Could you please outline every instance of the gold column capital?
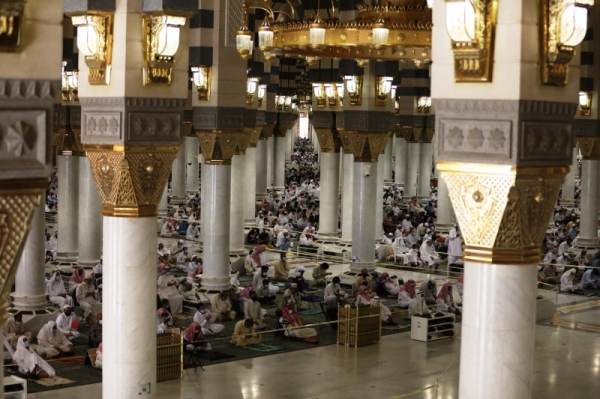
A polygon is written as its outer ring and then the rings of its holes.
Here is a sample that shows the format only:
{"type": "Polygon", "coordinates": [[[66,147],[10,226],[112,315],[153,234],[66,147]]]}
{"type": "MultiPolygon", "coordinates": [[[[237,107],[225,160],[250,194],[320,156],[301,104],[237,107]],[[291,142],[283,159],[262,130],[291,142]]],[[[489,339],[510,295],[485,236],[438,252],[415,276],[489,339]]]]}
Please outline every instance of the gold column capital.
{"type": "Polygon", "coordinates": [[[273,136],[273,134],[276,124],[275,122],[271,123],[267,123],[265,125],[264,124],[260,133],[260,138],[261,140],[265,140],[273,136]]]}
{"type": "Polygon", "coordinates": [[[419,140],[423,129],[422,127],[402,126],[400,128],[400,136],[404,137],[405,141],[408,143],[419,143],[419,140]]]}
{"type": "Polygon", "coordinates": [[[432,143],[433,137],[435,132],[435,128],[420,128],[418,129],[422,129],[419,138],[419,142],[422,143],[432,143]]]}
{"type": "Polygon", "coordinates": [[[316,128],[315,126],[314,130],[317,136],[322,153],[337,153],[340,151],[341,143],[340,135],[335,128],[316,128]]]}
{"type": "Polygon", "coordinates": [[[97,185],[102,204],[102,212],[104,216],[125,217],[146,217],[157,216],[157,206],[170,172],[172,164],[179,150],[179,146],[140,146],[84,145],[86,153],[90,161],[92,172],[97,185]]]}
{"type": "Polygon", "coordinates": [[[47,179],[37,179],[25,180],[20,179],[16,180],[6,180],[0,181],[0,324],[2,325],[6,322],[8,315],[6,311],[8,307],[8,303],[5,298],[10,294],[27,235],[31,229],[31,221],[37,206],[41,203],[43,194],[48,185],[47,179]]]}
{"type": "Polygon", "coordinates": [[[257,138],[260,133],[256,134],[255,129],[251,128],[244,128],[242,134],[238,135],[238,138],[235,151],[234,150],[234,155],[246,155],[246,150],[249,146],[250,142],[255,134],[257,138]]]}
{"type": "Polygon", "coordinates": [[[85,156],[85,152],[81,140],[81,130],[80,126],[60,126],[53,131],[55,145],[59,155],[85,156]]]}
{"type": "Polygon", "coordinates": [[[199,139],[201,151],[204,157],[204,163],[214,165],[230,165],[232,157],[235,153],[238,147],[238,141],[243,138],[244,133],[243,130],[237,131],[223,131],[217,130],[207,131],[197,130],[196,133],[199,139]]]}
{"type": "Polygon", "coordinates": [[[576,140],[579,144],[580,150],[582,155],[584,159],[593,160],[600,160],[600,137],[596,136],[577,136],[576,140]]]}
{"type": "Polygon", "coordinates": [[[378,156],[384,152],[391,132],[368,132],[343,130],[339,130],[340,139],[344,149],[350,150],[354,156],[354,162],[377,162],[378,156]]]}
{"type": "Polygon", "coordinates": [[[252,148],[256,147],[261,135],[261,132],[263,127],[262,125],[251,128],[244,128],[244,132],[250,135],[248,146],[248,147],[252,148]]]}
{"type": "Polygon", "coordinates": [[[193,130],[193,123],[190,121],[185,121],[183,122],[182,123],[182,137],[194,137],[196,136],[194,131],[193,130]]]}
{"type": "Polygon", "coordinates": [[[501,264],[527,264],[538,263],[540,259],[540,247],[546,228],[546,222],[552,213],[561,186],[568,171],[568,167],[524,168],[516,168],[510,165],[501,165],[439,162],[438,167],[444,180],[447,184],[450,198],[466,244],[464,259],[475,262],[501,264]]]}

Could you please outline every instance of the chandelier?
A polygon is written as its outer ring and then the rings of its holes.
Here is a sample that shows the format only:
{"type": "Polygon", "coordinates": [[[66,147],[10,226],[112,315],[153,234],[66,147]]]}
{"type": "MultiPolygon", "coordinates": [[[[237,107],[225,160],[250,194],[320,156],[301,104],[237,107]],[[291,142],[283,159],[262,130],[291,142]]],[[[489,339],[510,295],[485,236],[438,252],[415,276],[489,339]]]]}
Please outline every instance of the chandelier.
{"type": "MultiPolygon", "coordinates": [[[[324,20],[318,11],[312,20],[301,21],[296,18],[296,14],[291,2],[287,1],[292,10],[290,14],[272,9],[267,1],[253,0],[243,0],[244,23],[237,33],[237,52],[244,59],[251,59],[254,35],[247,25],[248,10],[257,8],[267,11],[267,16],[258,30],[259,48],[263,53],[265,60],[269,61],[278,56],[288,56],[304,58],[310,66],[322,58],[355,59],[360,65],[365,65],[369,60],[386,61],[413,60],[420,65],[431,62],[432,13],[425,0],[382,0],[377,4],[360,4],[355,8],[359,15],[355,20],[343,22],[334,17],[324,20]],[[279,14],[276,21],[275,14],[279,14]]],[[[330,15],[335,16],[333,6],[330,15]]]]}

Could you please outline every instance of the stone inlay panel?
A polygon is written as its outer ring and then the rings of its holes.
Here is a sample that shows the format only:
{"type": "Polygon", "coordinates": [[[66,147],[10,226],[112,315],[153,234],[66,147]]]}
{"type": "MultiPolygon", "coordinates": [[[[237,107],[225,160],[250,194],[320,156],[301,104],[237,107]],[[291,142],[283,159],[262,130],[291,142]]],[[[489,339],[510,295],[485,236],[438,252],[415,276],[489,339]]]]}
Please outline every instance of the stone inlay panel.
{"type": "Polygon", "coordinates": [[[512,125],[511,121],[489,121],[471,120],[443,119],[440,124],[439,139],[440,150],[446,153],[450,153],[458,155],[471,153],[475,151],[479,153],[496,158],[511,159],[512,125]]]}

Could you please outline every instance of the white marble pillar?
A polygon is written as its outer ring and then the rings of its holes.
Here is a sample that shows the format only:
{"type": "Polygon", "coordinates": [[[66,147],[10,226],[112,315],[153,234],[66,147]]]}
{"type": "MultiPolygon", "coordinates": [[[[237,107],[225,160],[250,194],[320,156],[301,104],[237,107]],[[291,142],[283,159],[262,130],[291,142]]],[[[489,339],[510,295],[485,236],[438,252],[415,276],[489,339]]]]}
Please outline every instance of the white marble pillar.
{"type": "Polygon", "coordinates": [[[321,152],[321,164],[320,173],[321,179],[320,183],[319,228],[319,235],[330,236],[337,238],[338,230],[339,178],[339,152],[321,152]]]}
{"type": "Polygon", "coordinates": [[[45,271],[45,241],[44,230],[45,226],[44,211],[44,201],[35,210],[31,223],[31,229],[26,239],[16,275],[15,282],[15,292],[11,294],[15,308],[19,310],[26,311],[44,310],[46,306],[45,271]]]}
{"type": "Polygon", "coordinates": [[[168,209],[168,181],[167,181],[164,188],[160,201],[158,205],[158,216],[162,216],[163,217],[167,215],[168,209]]]}
{"type": "Polygon", "coordinates": [[[438,179],[438,190],[436,230],[441,233],[448,233],[452,228],[455,221],[454,211],[450,200],[449,195],[448,187],[446,183],[443,179],[438,179]]]}
{"type": "Polygon", "coordinates": [[[102,369],[103,398],[115,398],[154,397],[156,388],[156,275],[155,271],[157,239],[155,217],[133,218],[104,216],[103,265],[103,297],[111,299],[103,304],[103,361],[106,366],[102,369]],[[142,392],[143,388],[150,389],[151,395],[142,392]]]}
{"type": "Polygon", "coordinates": [[[58,227],[57,225],[58,237],[57,261],[66,263],[71,262],[76,262],[78,255],[78,224],[79,194],[79,157],[68,155],[57,155],[58,177],[58,227]]]}
{"type": "Polygon", "coordinates": [[[419,181],[418,190],[418,195],[419,199],[424,200],[429,200],[431,196],[431,183],[432,161],[432,149],[433,151],[432,143],[421,143],[420,146],[421,151],[420,154],[420,161],[418,181],[419,181]]]}
{"type": "Polygon", "coordinates": [[[256,185],[255,183],[256,191],[256,199],[261,200],[266,198],[267,192],[268,176],[267,168],[267,164],[268,144],[267,140],[262,138],[257,141],[256,160],[256,185]]]}
{"type": "Polygon", "coordinates": [[[374,167],[377,166],[377,178],[375,196],[375,238],[382,236],[383,227],[383,198],[384,176],[383,177],[384,169],[384,163],[382,160],[382,155],[380,155],[379,160],[376,164],[373,164],[374,167]]]}
{"type": "Polygon", "coordinates": [[[569,207],[573,207],[575,202],[574,196],[575,186],[575,182],[578,172],[578,161],[577,157],[579,152],[577,145],[573,149],[573,161],[570,170],[565,179],[565,181],[562,187],[562,196],[561,205],[569,207]]]}
{"type": "Polygon", "coordinates": [[[459,395],[460,399],[477,399],[481,398],[498,399],[502,398],[521,399],[531,399],[535,338],[536,292],[537,278],[536,265],[506,265],[484,264],[467,261],[465,265],[464,293],[462,327],[459,395]],[[505,287],[515,287],[507,297],[505,287]]]}
{"type": "Polygon", "coordinates": [[[581,178],[582,182],[581,197],[581,210],[579,240],[579,248],[598,248],[599,241],[597,233],[598,229],[597,225],[598,215],[598,208],[599,172],[600,160],[592,159],[583,159],[582,174],[581,178]]]}
{"type": "Polygon", "coordinates": [[[273,187],[274,183],[274,160],[275,144],[275,140],[274,136],[270,136],[267,140],[267,188],[273,187]]]}
{"type": "Polygon", "coordinates": [[[186,137],[186,191],[189,193],[197,193],[199,190],[199,146],[198,137],[186,137]]]}
{"type": "Polygon", "coordinates": [[[375,263],[375,219],[373,216],[373,210],[375,205],[377,182],[377,163],[359,162],[354,162],[353,169],[353,185],[354,189],[353,206],[352,256],[357,258],[360,261],[351,263],[350,268],[351,272],[359,273],[362,268],[374,269],[375,263]]]}
{"type": "Polygon", "coordinates": [[[186,138],[182,138],[181,145],[176,158],[173,164],[172,169],[171,192],[171,199],[173,203],[178,202],[185,200],[186,196],[185,188],[186,170],[186,138]]]}
{"type": "Polygon", "coordinates": [[[102,254],[102,207],[97,187],[92,174],[90,163],[87,157],[79,157],[79,196],[78,245],[79,253],[78,264],[87,268],[91,268],[98,263],[102,254]]]}
{"type": "Polygon", "coordinates": [[[390,136],[386,145],[385,152],[380,158],[380,162],[382,162],[383,169],[382,172],[382,181],[392,181],[392,166],[393,150],[394,152],[393,145],[393,138],[394,137],[390,136]]]}
{"type": "Polygon", "coordinates": [[[353,192],[354,168],[353,153],[343,153],[342,157],[344,166],[343,171],[344,175],[342,180],[341,227],[342,234],[341,241],[346,242],[352,242],[353,234],[352,235],[353,227],[353,192]]]}
{"type": "Polygon", "coordinates": [[[204,202],[208,194],[206,191],[206,171],[207,169],[204,163],[204,158],[202,155],[202,165],[200,165],[200,172],[201,178],[200,182],[201,202],[200,213],[201,211],[200,229],[201,227],[200,241],[203,242],[204,238],[203,232],[205,231],[204,222],[207,220],[204,216],[204,202]]]}
{"type": "Polygon", "coordinates": [[[408,163],[406,173],[406,182],[404,188],[404,197],[409,198],[417,195],[417,178],[419,173],[420,143],[407,143],[408,163]]]}
{"type": "Polygon", "coordinates": [[[229,253],[230,231],[226,226],[230,226],[231,169],[231,165],[217,165],[203,164],[203,170],[205,170],[203,188],[205,195],[202,201],[203,207],[202,219],[203,223],[202,233],[204,250],[203,255],[204,267],[202,283],[203,288],[212,292],[226,290],[230,288],[229,271],[229,253]]]}
{"type": "Polygon", "coordinates": [[[245,183],[245,188],[246,192],[244,196],[244,221],[246,225],[254,225],[256,216],[256,191],[257,169],[257,147],[248,147],[246,150],[246,161],[245,174],[246,178],[245,183]]]}
{"type": "Polygon", "coordinates": [[[293,128],[289,130],[286,134],[286,138],[285,153],[285,159],[286,163],[291,162],[291,156],[293,152],[293,148],[295,135],[294,132],[298,122],[297,121],[293,128]]]}
{"type": "Polygon", "coordinates": [[[247,196],[246,185],[246,155],[242,154],[232,156],[231,171],[231,184],[230,207],[230,221],[229,254],[241,254],[245,253],[244,244],[244,212],[245,196],[247,196]]]}
{"type": "Polygon", "coordinates": [[[275,146],[274,151],[274,180],[273,187],[276,189],[283,189],[285,185],[285,153],[287,136],[285,137],[274,137],[275,146]]]}
{"type": "Polygon", "coordinates": [[[404,186],[406,181],[406,158],[407,144],[403,137],[397,137],[395,141],[395,149],[394,182],[399,185],[404,186]]]}

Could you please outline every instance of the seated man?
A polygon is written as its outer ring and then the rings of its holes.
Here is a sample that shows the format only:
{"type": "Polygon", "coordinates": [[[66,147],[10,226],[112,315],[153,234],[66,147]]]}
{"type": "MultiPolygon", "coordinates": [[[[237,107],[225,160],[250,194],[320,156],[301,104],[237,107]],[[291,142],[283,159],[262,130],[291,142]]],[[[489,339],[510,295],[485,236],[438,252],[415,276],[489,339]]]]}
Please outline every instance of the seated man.
{"type": "Polygon", "coordinates": [[[177,268],[184,271],[188,271],[188,264],[191,260],[191,257],[189,253],[188,248],[187,246],[183,246],[183,251],[178,254],[176,260],[177,268]]]}
{"type": "Polygon", "coordinates": [[[235,319],[236,313],[235,311],[232,311],[232,307],[230,299],[227,291],[221,291],[220,293],[212,296],[210,300],[211,304],[211,309],[216,317],[216,321],[233,320],[235,319]]]}
{"type": "Polygon", "coordinates": [[[290,272],[290,268],[287,262],[287,258],[285,253],[280,253],[280,259],[275,263],[274,270],[274,281],[286,281],[289,273],[290,272]]]}
{"type": "Polygon", "coordinates": [[[423,317],[430,314],[431,312],[427,306],[423,297],[422,291],[418,290],[415,296],[411,301],[408,308],[408,312],[409,316],[416,316],[423,317]]]}
{"type": "Polygon", "coordinates": [[[245,317],[252,319],[257,330],[265,329],[267,326],[264,320],[264,316],[267,312],[261,308],[261,304],[258,300],[257,292],[252,291],[250,294],[250,300],[246,301],[244,311],[245,309],[245,317]]]}
{"type": "Polygon", "coordinates": [[[278,233],[277,238],[276,247],[281,250],[283,251],[287,251],[292,245],[288,238],[289,234],[287,230],[285,229],[284,229],[278,233]]]}
{"type": "Polygon", "coordinates": [[[422,300],[424,300],[426,304],[436,304],[438,292],[437,291],[437,285],[435,280],[429,280],[422,283],[420,287],[420,291],[422,296],[422,300]]]}
{"type": "Polygon", "coordinates": [[[185,349],[190,352],[202,350],[206,351],[210,351],[212,348],[210,343],[204,341],[204,335],[200,326],[198,322],[193,322],[183,331],[184,345],[185,349]]]}
{"type": "Polygon", "coordinates": [[[188,227],[186,233],[186,239],[189,240],[198,240],[200,235],[200,229],[197,222],[192,222],[188,227]]]}
{"type": "Polygon", "coordinates": [[[177,233],[173,230],[173,226],[169,223],[165,222],[162,226],[160,234],[161,237],[170,238],[171,238],[177,233]]]}
{"type": "Polygon", "coordinates": [[[203,333],[206,335],[218,334],[224,330],[224,325],[215,323],[216,317],[212,315],[212,313],[206,309],[204,303],[200,302],[197,307],[196,313],[194,314],[193,321],[198,323],[201,327],[203,333]]]}
{"type": "Polygon", "coordinates": [[[60,354],[74,354],[74,347],[70,341],[57,329],[57,325],[54,321],[50,321],[41,328],[37,336],[38,345],[36,351],[39,355],[47,357],[54,357],[60,354]]]}
{"type": "Polygon", "coordinates": [[[246,257],[244,261],[244,267],[246,271],[246,275],[253,276],[256,270],[256,266],[255,268],[253,261],[252,263],[252,256],[253,250],[251,249],[246,257]]]}
{"type": "Polygon", "coordinates": [[[285,330],[284,335],[288,337],[300,339],[306,342],[313,343],[317,343],[318,341],[316,337],[317,333],[316,329],[312,328],[303,327],[303,324],[299,317],[295,312],[293,306],[288,305],[284,307],[283,312],[279,308],[276,312],[277,315],[281,311],[281,315],[278,319],[279,323],[285,330]]]}
{"type": "Polygon", "coordinates": [[[588,288],[597,289],[600,285],[597,279],[597,277],[600,273],[598,269],[588,269],[588,270],[584,272],[581,280],[581,284],[582,288],[588,288]]]}
{"type": "Polygon", "coordinates": [[[67,294],[65,289],[64,284],[59,271],[56,271],[52,276],[48,282],[46,288],[49,298],[52,303],[56,304],[62,308],[66,305],[73,307],[73,299],[67,294]]]}
{"type": "Polygon", "coordinates": [[[90,329],[89,336],[90,343],[92,347],[97,347],[101,344],[102,340],[102,313],[98,313],[97,316],[97,323],[92,325],[90,329]]]}
{"type": "Polygon", "coordinates": [[[382,284],[384,288],[388,295],[396,296],[399,294],[400,288],[399,284],[395,282],[390,278],[389,273],[385,272],[384,272],[380,275],[379,280],[381,285],[382,284]]]}
{"type": "Polygon", "coordinates": [[[441,261],[441,259],[435,248],[433,244],[433,238],[429,235],[427,235],[423,243],[420,248],[420,252],[421,260],[427,264],[428,269],[437,270],[441,261]]]}
{"type": "Polygon", "coordinates": [[[363,282],[367,282],[367,292],[368,292],[372,291],[371,284],[371,278],[367,269],[363,268],[361,271],[361,273],[357,278],[355,284],[357,291],[363,282]]]}
{"type": "Polygon", "coordinates": [[[262,339],[262,336],[256,333],[254,326],[254,320],[250,319],[241,320],[236,323],[232,337],[231,344],[242,347],[251,344],[260,343],[262,339]]]}
{"type": "Polygon", "coordinates": [[[31,340],[32,332],[25,332],[23,326],[22,317],[22,313],[17,313],[13,316],[10,316],[7,321],[4,327],[4,334],[13,349],[16,349],[17,342],[20,336],[25,336],[29,340],[31,340]]]}
{"type": "Polygon", "coordinates": [[[168,302],[166,302],[157,310],[156,329],[156,334],[161,334],[165,333],[169,329],[175,327],[175,324],[172,317],[171,313],[167,310],[168,302]]]}
{"type": "Polygon", "coordinates": [[[267,279],[263,279],[262,284],[258,287],[255,290],[258,297],[258,301],[262,304],[272,304],[276,297],[276,295],[270,293],[269,280],[267,279]]]}
{"type": "Polygon", "coordinates": [[[81,335],[77,330],[77,325],[73,325],[77,321],[77,317],[69,305],[65,304],[63,307],[63,312],[57,317],[56,324],[59,330],[70,340],[78,337],[81,335]]]}
{"type": "Polygon", "coordinates": [[[323,286],[323,287],[327,285],[326,276],[331,275],[332,273],[328,271],[329,267],[328,263],[321,263],[321,264],[313,268],[312,277],[313,277],[315,286],[323,286]]]}
{"type": "Polygon", "coordinates": [[[157,281],[158,294],[161,299],[167,299],[173,306],[171,309],[174,314],[178,314],[183,313],[183,297],[177,289],[178,280],[173,276],[171,274],[169,266],[164,266],[163,271],[157,281]]]}
{"type": "MultiPolygon", "coordinates": [[[[259,271],[258,269],[253,276],[252,286],[256,288],[262,285],[262,280],[267,279],[269,270],[269,266],[266,265],[262,265],[259,271]]],[[[273,284],[269,284],[269,291],[270,295],[274,295],[279,291],[279,287],[273,284]]]]}
{"type": "Polygon", "coordinates": [[[171,247],[171,249],[169,252],[169,263],[174,264],[176,264],[178,255],[184,250],[184,240],[180,239],[171,247]]]}
{"type": "Polygon", "coordinates": [[[95,316],[99,314],[102,310],[102,304],[96,298],[96,291],[92,285],[92,280],[91,276],[85,276],[83,283],[79,284],[76,290],[76,296],[80,306],[84,311],[84,318],[89,325],[90,321],[90,316],[95,316]]]}

